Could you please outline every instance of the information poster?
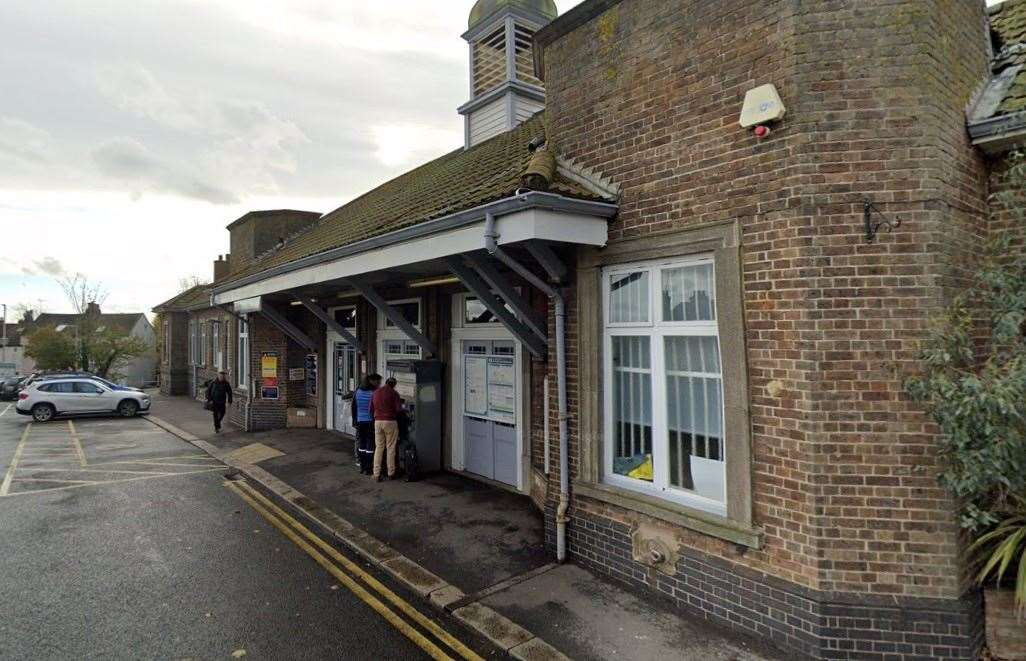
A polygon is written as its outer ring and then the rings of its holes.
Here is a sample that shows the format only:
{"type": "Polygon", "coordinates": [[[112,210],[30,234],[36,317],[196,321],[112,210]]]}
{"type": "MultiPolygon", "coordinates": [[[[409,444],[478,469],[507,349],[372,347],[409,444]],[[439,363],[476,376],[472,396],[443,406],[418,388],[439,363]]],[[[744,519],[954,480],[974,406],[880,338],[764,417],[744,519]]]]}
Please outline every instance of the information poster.
{"type": "Polygon", "coordinates": [[[467,356],[464,361],[465,379],[465,411],[467,415],[484,416],[488,415],[488,369],[487,358],[475,356],[467,356]]]}
{"type": "Polygon", "coordinates": [[[489,418],[507,423],[514,423],[516,410],[515,376],[514,359],[510,357],[489,357],[487,367],[488,391],[487,398],[489,418]]]}
{"type": "Polygon", "coordinates": [[[305,359],[306,377],[306,392],[308,396],[317,396],[317,387],[318,373],[317,368],[318,362],[318,358],[317,354],[308,354],[305,359]]]}
{"type": "Polygon", "coordinates": [[[265,352],[261,354],[261,397],[264,399],[275,400],[279,399],[280,394],[278,374],[278,354],[274,352],[265,352]]]}

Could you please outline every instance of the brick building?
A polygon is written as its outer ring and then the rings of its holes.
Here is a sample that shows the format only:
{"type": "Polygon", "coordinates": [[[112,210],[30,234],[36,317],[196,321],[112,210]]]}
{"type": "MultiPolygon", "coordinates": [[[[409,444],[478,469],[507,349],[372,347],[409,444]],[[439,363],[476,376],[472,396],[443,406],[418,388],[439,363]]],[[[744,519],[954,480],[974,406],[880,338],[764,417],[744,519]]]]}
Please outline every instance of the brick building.
{"type": "MultiPolygon", "coordinates": [[[[966,577],[952,504],[936,481],[936,430],[902,392],[930,318],[962,287],[991,235],[1010,230],[1010,215],[987,204],[1009,152],[1026,136],[1022,89],[1026,0],[1010,0],[989,13],[981,0],[871,0],[806,3],[789,0],[588,0],[559,18],[549,0],[480,0],[470,19],[471,100],[463,106],[466,145],[331,212],[279,225],[266,214],[251,214],[230,226],[232,253],[212,284],[164,305],[172,335],[224,344],[223,355],[244,395],[231,415],[248,430],[282,427],[305,418],[326,429],[350,433],[347,395],[365,373],[395,374],[416,416],[441,402],[440,414],[417,433],[428,462],[531,496],[545,518],[554,554],[669,598],[693,616],[756,634],[807,658],[972,658],[982,641],[981,604],[966,577]],[[757,132],[738,123],[748,110],[764,114],[757,132]],[[440,393],[428,376],[433,365],[445,375],[440,393]]],[[[207,376],[205,357],[185,376],[178,365],[188,342],[169,342],[166,391],[176,393],[207,376]]]]}

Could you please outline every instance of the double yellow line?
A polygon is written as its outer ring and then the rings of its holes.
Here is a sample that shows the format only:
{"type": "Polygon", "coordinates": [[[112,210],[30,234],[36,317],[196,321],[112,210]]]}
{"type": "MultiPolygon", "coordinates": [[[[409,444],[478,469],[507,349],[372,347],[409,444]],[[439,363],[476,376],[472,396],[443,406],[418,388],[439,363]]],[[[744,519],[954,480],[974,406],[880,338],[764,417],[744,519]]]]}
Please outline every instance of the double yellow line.
{"type": "Polygon", "coordinates": [[[430,639],[433,638],[456,654],[460,658],[470,661],[484,661],[477,654],[393,592],[358,565],[347,558],[244,481],[234,481],[225,483],[264,518],[365,603],[379,614],[392,626],[436,660],[450,660],[455,658],[430,639]],[[382,601],[379,596],[388,602],[421,629],[416,628],[382,601]],[[377,596],[364,587],[360,581],[375,592],[377,596]]]}

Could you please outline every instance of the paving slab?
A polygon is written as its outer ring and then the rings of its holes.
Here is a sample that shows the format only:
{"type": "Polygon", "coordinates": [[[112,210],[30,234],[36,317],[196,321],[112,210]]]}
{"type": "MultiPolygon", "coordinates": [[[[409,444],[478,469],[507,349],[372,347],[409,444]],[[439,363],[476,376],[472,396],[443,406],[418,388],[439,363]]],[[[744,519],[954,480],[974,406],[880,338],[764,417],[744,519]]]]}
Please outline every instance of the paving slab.
{"type": "Polygon", "coordinates": [[[485,605],[478,603],[458,609],[453,613],[457,618],[485,636],[492,642],[503,650],[509,650],[525,643],[535,637],[532,633],[485,605]]]}
{"type": "Polygon", "coordinates": [[[574,565],[563,565],[486,598],[481,603],[515,622],[571,658],[581,661],[607,659],[646,661],[657,659],[677,659],[683,661],[764,661],[785,659],[775,650],[754,639],[745,638],[715,626],[704,620],[669,610],[658,599],[623,588],[574,565]]]}

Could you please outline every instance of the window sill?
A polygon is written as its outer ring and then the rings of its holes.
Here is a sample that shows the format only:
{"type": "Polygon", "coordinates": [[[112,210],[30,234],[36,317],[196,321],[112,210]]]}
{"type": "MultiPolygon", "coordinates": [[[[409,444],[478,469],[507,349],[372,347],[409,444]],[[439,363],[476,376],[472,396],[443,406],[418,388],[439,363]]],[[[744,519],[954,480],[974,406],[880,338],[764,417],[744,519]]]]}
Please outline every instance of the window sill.
{"type": "Polygon", "coordinates": [[[750,548],[761,549],[763,542],[763,532],[756,528],[749,527],[715,515],[633,491],[604,484],[574,482],[573,489],[575,494],[587,497],[644,514],[668,523],[750,548]]]}

